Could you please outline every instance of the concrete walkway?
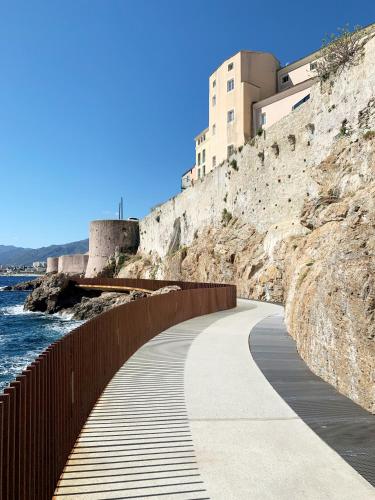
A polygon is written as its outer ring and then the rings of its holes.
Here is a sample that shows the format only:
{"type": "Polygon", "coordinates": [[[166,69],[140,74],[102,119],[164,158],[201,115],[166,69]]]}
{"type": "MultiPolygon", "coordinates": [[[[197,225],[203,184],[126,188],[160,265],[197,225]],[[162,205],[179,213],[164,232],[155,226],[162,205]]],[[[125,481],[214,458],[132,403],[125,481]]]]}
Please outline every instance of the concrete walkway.
{"type": "Polygon", "coordinates": [[[253,358],[271,385],[306,424],[375,488],[375,415],[371,414],[340,393],[332,386],[313,373],[302,359],[297,351],[295,342],[287,332],[282,316],[270,316],[259,322],[251,331],[249,339],[250,349],[253,358]]]}
{"type": "Polygon", "coordinates": [[[248,336],[252,327],[267,316],[283,313],[278,306],[240,300],[237,309],[213,314],[184,322],[164,332],[138,351],[115,376],[98,402],[83,430],[56,491],[56,498],[97,500],[147,498],[204,500],[258,499],[365,500],[375,498],[375,490],[303,422],[274,390],[251,357],[248,345],[248,336]]]}

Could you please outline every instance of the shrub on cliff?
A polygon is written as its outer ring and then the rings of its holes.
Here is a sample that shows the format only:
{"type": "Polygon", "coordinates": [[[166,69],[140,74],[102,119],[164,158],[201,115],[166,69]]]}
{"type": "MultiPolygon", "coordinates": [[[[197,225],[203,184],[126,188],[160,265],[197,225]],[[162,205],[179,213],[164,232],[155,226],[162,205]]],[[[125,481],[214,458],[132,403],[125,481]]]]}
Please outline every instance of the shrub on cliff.
{"type": "Polygon", "coordinates": [[[222,212],[222,222],[224,226],[227,226],[232,219],[232,215],[225,207],[222,212]]]}
{"type": "Polygon", "coordinates": [[[339,28],[337,33],[334,33],[326,37],[323,41],[321,52],[321,58],[318,62],[316,68],[317,74],[321,81],[327,80],[330,75],[340,74],[346,68],[355,65],[359,63],[363,53],[363,49],[365,42],[364,34],[360,26],[355,26],[352,32],[347,24],[344,28],[339,28]]]}

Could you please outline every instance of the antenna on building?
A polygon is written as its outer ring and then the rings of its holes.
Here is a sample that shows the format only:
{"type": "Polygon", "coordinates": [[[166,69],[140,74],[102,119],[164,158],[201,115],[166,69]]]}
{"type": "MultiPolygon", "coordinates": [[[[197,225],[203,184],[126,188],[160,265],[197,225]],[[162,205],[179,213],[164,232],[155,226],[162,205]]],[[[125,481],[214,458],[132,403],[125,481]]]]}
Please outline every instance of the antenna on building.
{"type": "Polygon", "coordinates": [[[120,202],[118,206],[118,216],[119,220],[123,220],[123,197],[121,197],[120,200],[120,202]]]}

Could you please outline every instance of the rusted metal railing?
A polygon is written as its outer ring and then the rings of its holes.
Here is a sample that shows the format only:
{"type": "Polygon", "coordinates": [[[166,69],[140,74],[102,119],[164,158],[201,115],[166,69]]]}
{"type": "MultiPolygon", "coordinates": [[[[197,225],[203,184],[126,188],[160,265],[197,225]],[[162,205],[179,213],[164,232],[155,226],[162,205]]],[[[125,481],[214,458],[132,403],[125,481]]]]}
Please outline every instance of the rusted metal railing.
{"type": "Polygon", "coordinates": [[[112,309],[89,321],[52,344],[11,383],[0,396],[0,499],[5,500],[37,500],[50,499],[72,448],[97,399],[116,372],[133,353],[150,339],[168,327],[190,318],[234,307],[236,303],[236,286],[148,280],[110,279],[76,280],[82,284],[112,285],[117,284],[155,290],[167,285],[178,284],[183,290],[138,300],[112,309]]]}

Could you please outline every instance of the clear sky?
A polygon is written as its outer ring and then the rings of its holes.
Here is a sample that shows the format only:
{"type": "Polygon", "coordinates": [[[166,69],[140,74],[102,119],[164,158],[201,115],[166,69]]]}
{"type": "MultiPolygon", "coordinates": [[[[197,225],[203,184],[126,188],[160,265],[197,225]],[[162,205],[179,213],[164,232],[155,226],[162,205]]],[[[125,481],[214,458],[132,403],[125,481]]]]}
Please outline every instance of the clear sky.
{"type": "Polygon", "coordinates": [[[180,191],[180,175],[194,163],[194,136],[208,125],[208,75],[226,58],[241,49],[272,51],[284,65],[320,47],[323,36],[346,23],[364,25],[375,21],[375,0],[256,1],[188,0],[0,0],[0,244],[35,247],[87,238],[89,220],[115,217],[118,199],[123,195],[125,216],[142,217],[154,206],[180,191]]]}

